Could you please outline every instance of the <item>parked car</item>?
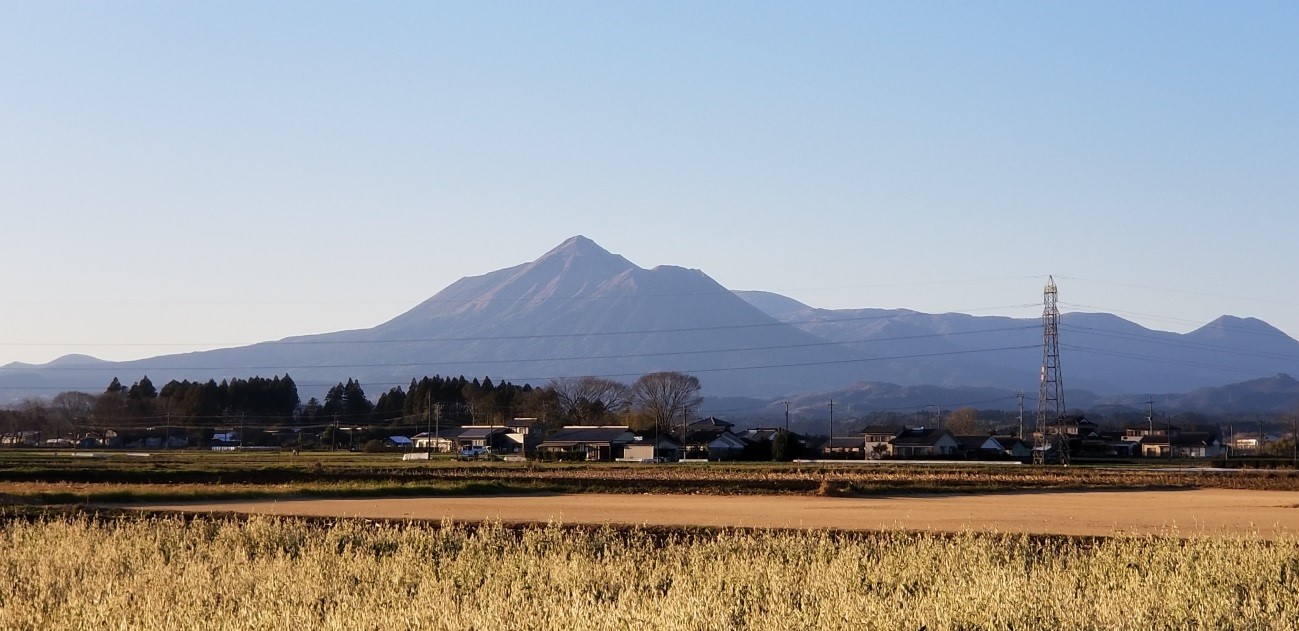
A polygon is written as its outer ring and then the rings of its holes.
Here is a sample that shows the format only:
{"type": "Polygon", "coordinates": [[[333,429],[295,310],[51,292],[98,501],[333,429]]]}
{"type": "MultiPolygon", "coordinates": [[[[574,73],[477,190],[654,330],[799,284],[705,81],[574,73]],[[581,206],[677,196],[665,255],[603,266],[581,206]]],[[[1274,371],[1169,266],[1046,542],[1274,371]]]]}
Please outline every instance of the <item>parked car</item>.
{"type": "Polygon", "coordinates": [[[462,448],[459,453],[459,457],[462,459],[475,459],[491,453],[486,447],[476,446],[462,448]]]}

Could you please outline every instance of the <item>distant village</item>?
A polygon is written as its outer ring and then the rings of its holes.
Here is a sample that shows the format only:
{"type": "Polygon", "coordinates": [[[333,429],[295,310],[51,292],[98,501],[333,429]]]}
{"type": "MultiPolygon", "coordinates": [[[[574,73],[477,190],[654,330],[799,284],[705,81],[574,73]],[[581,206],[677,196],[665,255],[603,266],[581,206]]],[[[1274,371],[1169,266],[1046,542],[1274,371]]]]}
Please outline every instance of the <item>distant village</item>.
{"type": "MultiPolygon", "coordinates": [[[[464,459],[525,458],[558,461],[605,462],[675,462],[805,460],[946,460],[1031,461],[1034,439],[1021,437],[1011,430],[961,435],[940,427],[872,425],[835,437],[807,436],[776,427],[737,429],[735,424],[711,416],[688,424],[683,430],[662,433],[635,431],[627,425],[570,425],[548,430],[536,418],[518,418],[502,424],[439,427],[409,436],[392,434],[358,443],[354,434],[363,428],[339,428],[325,449],[402,453],[406,459],[422,459],[434,455],[453,455],[464,459]]],[[[1049,424],[1049,432],[1067,441],[1069,452],[1077,457],[1211,459],[1231,454],[1254,455],[1264,446],[1257,436],[1240,436],[1231,445],[1214,432],[1186,431],[1170,424],[1150,424],[1127,427],[1121,432],[1105,431],[1083,416],[1069,416],[1049,424]]],[[[215,451],[260,450],[291,450],[304,443],[320,445],[320,436],[305,436],[295,428],[257,430],[257,439],[247,441],[237,428],[215,431],[209,436],[196,436],[193,430],[177,428],[108,430],[75,438],[41,439],[39,432],[9,432],[0,437],[0,444],[10,447],[45,447],[71,449],[184,449],[202,446],[215,451]]]]}

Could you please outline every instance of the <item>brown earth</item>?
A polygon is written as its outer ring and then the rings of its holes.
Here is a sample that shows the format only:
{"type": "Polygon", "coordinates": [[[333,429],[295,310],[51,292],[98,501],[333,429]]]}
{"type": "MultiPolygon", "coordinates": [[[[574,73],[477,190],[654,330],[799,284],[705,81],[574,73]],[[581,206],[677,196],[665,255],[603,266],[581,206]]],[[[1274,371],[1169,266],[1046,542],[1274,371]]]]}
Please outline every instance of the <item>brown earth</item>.
{"type": "Polygon", "coordinates": [[[613,524],[659,526],[718,526],[861,530],[978,531],[1078,535],[1173,533],[1189,537],[1205,535],[1255,535],[1265,538],[1299,535],[1299,492],[1210,489],[1160,491],[1039,492],[1004,494],[854,498],[787,496],[638,495],[600,494],[403,498],[265,500],[137,506],[148,509],[306,516],[329,516],[516,523],[613,524]]]}

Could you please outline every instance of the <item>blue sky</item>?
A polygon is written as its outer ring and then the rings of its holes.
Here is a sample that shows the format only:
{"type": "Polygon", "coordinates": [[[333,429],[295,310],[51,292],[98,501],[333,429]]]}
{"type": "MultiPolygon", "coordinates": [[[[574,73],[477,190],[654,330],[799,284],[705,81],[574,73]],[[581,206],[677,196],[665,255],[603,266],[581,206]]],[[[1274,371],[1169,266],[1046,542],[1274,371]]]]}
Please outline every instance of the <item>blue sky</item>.
{"type": "Polygon", "coordinates": [[[1299,6],[1292,3],[831,3],[306,3],[0,3],[0,208],[5,222],[0,256],[0,361],[44,362],[73,351],[120,359],[380,324],[457,280],[533,259],[579,233],[645,267],[672,264],[702,269],[728,288],[773,290],[822,308],[891,307],[1036,317],[1046,275],[1055,274],[1065,310],[1107,310],[1162,330],[1188,331],[1222,314],[1255,316],[1298,336],[1299,129],[1299,6]]]}

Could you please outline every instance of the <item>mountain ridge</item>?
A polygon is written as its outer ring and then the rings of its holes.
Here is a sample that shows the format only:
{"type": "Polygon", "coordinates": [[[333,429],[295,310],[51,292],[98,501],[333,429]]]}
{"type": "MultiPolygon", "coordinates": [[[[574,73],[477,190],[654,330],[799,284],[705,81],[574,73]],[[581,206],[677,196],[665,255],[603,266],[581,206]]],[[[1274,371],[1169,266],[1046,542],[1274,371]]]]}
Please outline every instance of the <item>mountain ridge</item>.
{"type": "MultiPolygon", "coordinates": [[[[926,313],[905,309],[819,309],[773,292],[729,290],[700,270],[668,265],[646,269],[580,235],[568,239],[532,261],[460,279],[411,308],[374,327],[291,337],[240,347],[167,355],[125,362],[107,362],[73,354],[41,366],[11,364],[0,368],[0,397],[10,399],[34,387],[100,390],[114,376],[127,381],[146,374],[158,384],[170,379],[202,380],[290,373],[308,396],[352,377],[382,391],[427,374],[478,376],[540,385],[551,378],[593,374],[630,381],[647,372],[671,369],[698,375],[710,395],[764,397],[827,391],[858,382],[1033,390],[1042,354],[1039,319],[926,313]]],[[[1062,362],[1066,389],[1092,390],[1102,395],[1138,392],[1179,392],[1288,371],[1299,365],[1299,343],[1259,319],[1224,316],[1186,335],[1155,331],[1110,314],[1074,313],[1061,316],[1062,362]]]]}

